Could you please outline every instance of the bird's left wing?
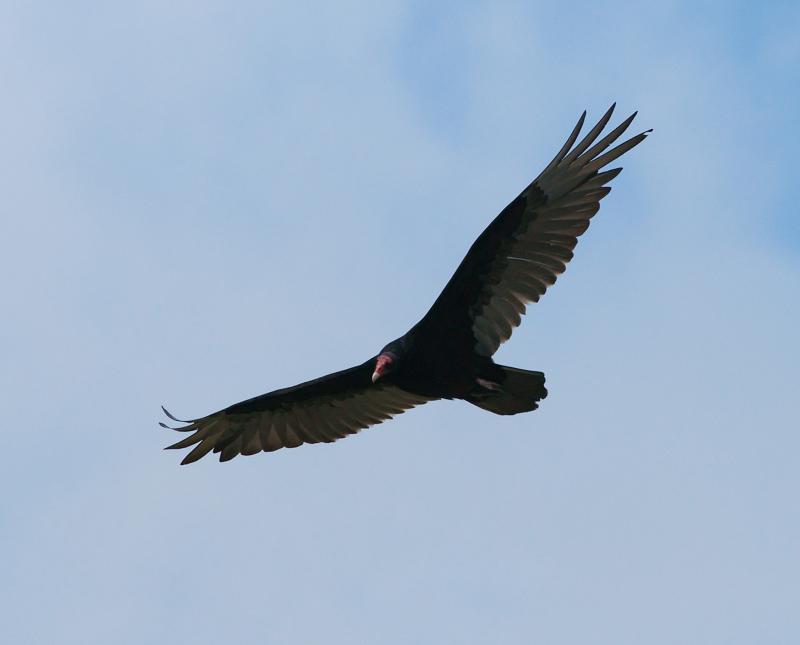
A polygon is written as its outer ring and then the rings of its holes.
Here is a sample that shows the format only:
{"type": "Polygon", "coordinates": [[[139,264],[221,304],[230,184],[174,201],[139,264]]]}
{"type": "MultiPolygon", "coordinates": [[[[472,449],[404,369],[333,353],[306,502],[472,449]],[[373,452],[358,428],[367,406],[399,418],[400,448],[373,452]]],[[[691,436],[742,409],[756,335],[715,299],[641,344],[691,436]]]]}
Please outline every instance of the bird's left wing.
{"type": "Polygon", "coordinates": [[[444,339],[464,351],[474,351],[483,356],[491,356],[519,324],[529,302],[536,302],[564,271],[579,237],[588,229],[590,218],[599,210],[599,201],[612,190],[606,184],[619,174],[621,168],[602,171],[604,167],[638,144],[648,135],[644,132],[606,151],[625,131],[635,117],[635,113],[598,141],[614,110],[613,104],[592,130],[576,145],[586,114],[582,116],[559,153],[538,177],[492,221],[473,244],[449,282],[419,325],[429,331],[428,337],[444,339]]]}
{"type": "Polygon", "coordinates": [[[279,390],[244,401],[202,418],[186,421],[177,419],[164,409],[171,419],[188,425],[174,427],[161,423],[162,427],[192,434],[167,448],[183,449],[195,446],[180,463],[187,464],[196,461],[211,451],[220,454],[220,461],[227,461],[240,454],[247,455],[294,447],[307,443],[331,442],[379,423],[432,399],[408,392],[390,383],[372,383],[371,377],[375,360],[371,359],[361,365],[344,370],[295,386],[279,390]]]}

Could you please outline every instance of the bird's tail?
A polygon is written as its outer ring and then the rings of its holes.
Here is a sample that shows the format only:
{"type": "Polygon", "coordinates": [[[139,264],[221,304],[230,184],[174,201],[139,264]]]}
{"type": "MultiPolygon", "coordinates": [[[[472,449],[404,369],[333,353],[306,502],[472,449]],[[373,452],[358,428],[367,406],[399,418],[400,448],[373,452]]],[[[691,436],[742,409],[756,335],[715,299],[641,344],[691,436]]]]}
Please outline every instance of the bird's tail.
{"type": "Polygon", "coordinates": [[[538,402],[547,396],[547,391],[544,385],[546,376],[541,372],[503,366],[494,364],[491,379],[478,378],[475,390],[467,397],[467,401],[490,412],[502,415],[510,415],[535,410],[538,406],[538,402]]]}

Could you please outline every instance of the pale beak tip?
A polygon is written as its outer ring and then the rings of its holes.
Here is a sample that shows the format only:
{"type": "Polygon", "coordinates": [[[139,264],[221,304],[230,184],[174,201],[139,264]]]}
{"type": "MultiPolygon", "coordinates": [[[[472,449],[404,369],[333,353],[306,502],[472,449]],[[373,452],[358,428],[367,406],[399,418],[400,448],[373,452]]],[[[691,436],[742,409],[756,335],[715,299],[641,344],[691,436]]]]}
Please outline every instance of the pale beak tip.
{"type": "Polygon", "coordinates": [[[372,378],[372,383],[374,384],[380,377],[380,375],[378,371],[377,370],[373,373],[372,378]]]}

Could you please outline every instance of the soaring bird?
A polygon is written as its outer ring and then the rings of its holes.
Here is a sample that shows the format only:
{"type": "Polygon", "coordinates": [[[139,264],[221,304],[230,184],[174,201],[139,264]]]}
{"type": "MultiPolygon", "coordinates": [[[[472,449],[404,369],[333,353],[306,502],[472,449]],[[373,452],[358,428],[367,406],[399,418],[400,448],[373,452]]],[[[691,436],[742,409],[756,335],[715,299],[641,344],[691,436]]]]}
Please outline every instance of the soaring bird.
{"type": "Polygon", "coordinates": [[[181,464],[195,462],[212,450],[225,462],[236,456],[296,447],[306,443],[331,442],[386,420],[420,404],[439,399],[461,399],[495,414],[510,415],[535,410],[547,394],[544,373],[499,365],[491,357],[519,324],[529,302],[536,302],[555,281],[573,255],[577,240],[586,230],[601,201],[611,190],[607,184],[619,174],[622,168],[604,169],[612,162],[647,138],[649,129],[609,149],[633,122],[636,112],[603,137],[599,138],[613,114],[614,104],[576,145],[587,112],[583,113],[561,149],[543,171],[482,231],[426,315],[403,336],[387,344],[374,356],[360,364],[301,384],[257,396],[195,420],[179,420],[164,409],[165,415],[184,426],[160,426],[191,434],[167,448],[182,449],[193,447],[181,464]]]}

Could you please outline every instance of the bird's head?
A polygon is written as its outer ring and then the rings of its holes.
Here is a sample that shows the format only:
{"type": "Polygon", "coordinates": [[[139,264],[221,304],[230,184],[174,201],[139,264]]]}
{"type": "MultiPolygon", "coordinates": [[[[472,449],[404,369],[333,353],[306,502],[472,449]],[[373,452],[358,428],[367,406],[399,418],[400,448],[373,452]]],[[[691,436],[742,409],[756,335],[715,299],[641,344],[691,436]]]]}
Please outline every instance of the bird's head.
{"type": "Polygon", "coordinates": [[[374,371],[372,375],[372,382],[374,383],[383,377],[396,369],[399,359],[398,354],[385,348],[375,359],[375,364],[374,371]]]}

